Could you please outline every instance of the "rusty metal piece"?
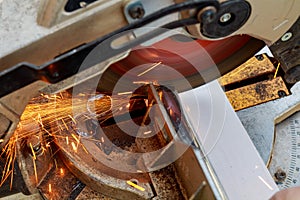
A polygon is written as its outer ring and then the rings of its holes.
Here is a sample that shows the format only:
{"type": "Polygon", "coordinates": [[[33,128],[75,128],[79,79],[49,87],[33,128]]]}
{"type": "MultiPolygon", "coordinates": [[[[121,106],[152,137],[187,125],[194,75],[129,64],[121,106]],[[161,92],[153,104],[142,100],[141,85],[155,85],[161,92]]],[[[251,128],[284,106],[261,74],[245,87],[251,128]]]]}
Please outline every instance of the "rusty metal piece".
{"type": "Polygon", "coordinates": [[[27,142],[23,140],[20,140],[17,144],[17,159],[21,173],[23,177],[27,187],[30,193],[35,194],[33,193],[37,193],[37,187],[43,180],[43,179],[48,173],[54,165],[50,151],[45,151],[42,155],[38,156],[33,156],[27,146],[27,142]]]}
{"type": "MultiPolygon", "coordinates": [[[[78,194],[72,196],[72,192],[77,189],[76,186],[80,183],[78,179],[71,173],[57,156],[55,156],[56,161],[56,165],[51,168],[47,174],[43,179],[38,187],[39,193],[46,199],[71,199],[69,200],[75,199],[78,194]],[[49,185],[51,185],[51,190],[49,190],[49,185]],[[63,173],[61,173],[61,168],[63,171],[63,173]]],[[[84,188],[78,188],[80,189],[79,193],[84,188]]]]}
{"type": "Polygon", "coordinates": [[[220,84],[225,87],[232,84],[249,79],[268,74],[275,73],[276,70],[269,58],[264,54],[263,54],[256,57],[253,57],[243,64],[241,65],[237,68],[226,74],[219,79],[220,84]]]}
{"type": "Polygon", "coordinates": [[[158,200],[161,199],[177,199],[179,200],[184,199],[188,199],[185,193],[185,189],[184,188],[180,188],[180,186],[177,179],[176,178],[176,174],[175,170],[174,165],[170,165],[162,169],[149,173],[149,175],[151,178],[153,186],[155,189],[157,196],[154,198],[158,200]]]}
{"type": "MultiPolygon", "coordinates": [[[[19,124],[19,125],[14,135],[15,137],[17,135],[18,139],[15,141],[16,145],[16,158],[20,172],[23,178],[25,183],[28,190],[27,194],[34,194],[38,192],[37,188],[44,178],[49,172],[54,165],[53,160],[52,149],[46,146],[47,141],[44,133],[41,128],[40,123],[36,121],[32,118],[28,119],[30,123],[19,124]]],[[[44,99],[36,100],[36,103],[42,103],[44,99]]],[[[26,96],[27,97],[23,99],[30,98],[26,96]]],[[[21,106],[18,108],[21,109],[21,106]]]]}
{"type": "Polygon", "coordinates": [[[277,78],[270,80],[264,81],[246,86],[233,90],[225,92],[231,104],[236,111],[239,110],[256,105],[276,99],[281,97],[281,93],[285,92],[284,93],[288,96],[289,92],[285,85],[285,84],[281,77],[277,77],[277,78]]]}
{"type": "Polygon", "coordinates": [[[227,74],[223,76],[219,79],[220,84],[225,88],[226,94],[229,100],[236,111],[256,105],[280,98],[284,96],[289,95],[289,91],[286,86],[284,82],[281,77],[275,78],[276,69],[271,61],[267,55],[264,54],[253,57],[246,62],[227,74]]]}
{"type": "Polygon", "coordinates": [[[94,138],[82,138],[80,143],[71,137],[71,134],[77,134],[76,131],[70,129],[61,132],[62,137],[57,138],[56,142],[59,146],[65,163],[72,172],[74,174],[83,182],[94,190],[111,197],[121,199],[147,199],[153,197],[154,195],[150,185],[150,180],[147,174],[143,173],[130,173],[119,171],[108,166],[102,163],[105,159],[108,163],[112,159],[119,160],[119,165],[126,167],[130,167],[135,165],[136,161],[119,152],[119,150],[115,147],[126,147],[130,151],[135,149],[134,145],[131,145],[130,137],[124,133],[115,125],[111,125],[103,128],[104,133],[98,132],[96,133],[94,138]],[[138,180],[139,185],[143,187],[146,191],[140,191],[128,185],[126,181],[132,179],[138,180]],[[70,139],[70,143],[74,142],[78,147],[75,151],[70,144],[67,144],[65,138],[68,135],[70,139]],[[94,152],[100,156],[98,157],[93,156],[90,152],[94,152]],[[110,137],[110,138],[105,137],[105,133],[110,137]],[[115,143],[111,143],[112,140],[115,143]],[[84,144],[85,148],[82,147],[84,144]]]}
{"type": "Polygon", "coordinates": [[[177,179],[181,187],[185,188],[186,195],[191,198],[195,200],[200,198],[201,199],[213,200],[215,198],[202,169],[198,162],[194,152],[192,148],[188,148],[186,152],[177,160],[175,161],[174,166],[176,170],[177,179]]]}

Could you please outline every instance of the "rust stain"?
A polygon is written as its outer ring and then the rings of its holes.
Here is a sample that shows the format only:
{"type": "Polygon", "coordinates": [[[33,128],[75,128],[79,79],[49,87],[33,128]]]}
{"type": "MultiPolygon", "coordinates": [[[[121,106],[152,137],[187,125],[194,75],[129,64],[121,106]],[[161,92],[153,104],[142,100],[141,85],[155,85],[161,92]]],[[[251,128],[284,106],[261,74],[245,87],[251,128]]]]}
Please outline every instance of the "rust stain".
{"type": "Polygon", "coordinates": [[[285,92],[286,95],[289,95],[289,92],[285,85],[285,84],[281,77],[277,77],[276,79],[268,80],[249,85],[236,89],[229,91],[225,92],[231,104],[236,111],[239,110],[256,105],[270,101],[281,97],[279,93],[280,92],[285,92]]]}
{"type": "Polygon", "coordinates": [[[273,65],[272,63],[266,55],[262,55],[263,60],[259,60],[255,57],[253,57],[243,64],[241,65],[237,68],[226,74],[219,79],[220,85],[224,86],[235,83],[245,80],[257,77],[258,76],[266,74],[275,73],[276,69],[273,65]]]}
{"type": "Polygon", "coordinates": [[[222,86],[229,86],[233,84],[241,87],[235,88],[226,92],[228,98],[233,107],[236,111],[270,101],[282,97],[282,93],[288,95],[289,92],[282,78],[277,76],[277,79],[275,75],[277,72],[276,68],[267,56],[263,54],[259,58],[253,57],[246,62],[227,74],[221,77],[219,81],[222,86]],[[240,86],[241,81],[249,81],[249,85],[243,86],[240,86]],[[261,80],[262,77],[267,77],[265,78],[269,80],[261,80]],[[261,79],[257,79],[258,76],[261,79]]]}

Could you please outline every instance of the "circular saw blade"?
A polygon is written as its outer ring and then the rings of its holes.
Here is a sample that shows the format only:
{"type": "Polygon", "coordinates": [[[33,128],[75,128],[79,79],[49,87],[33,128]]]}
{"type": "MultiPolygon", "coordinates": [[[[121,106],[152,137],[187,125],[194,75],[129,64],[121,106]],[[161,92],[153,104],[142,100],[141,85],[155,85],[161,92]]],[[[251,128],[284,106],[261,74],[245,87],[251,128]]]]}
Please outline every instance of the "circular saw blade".
{"type": "Polygon", "coordinates": [[[180,91],[184,91],[199,86],[215,79],[235,68],[250,58],[264,46],[264,42],[246,35],[227,38],[222,40],[214,41],[194,40],[181,35],[168,38],[149,46],[140,46],[132,50],[128,57],[110,66],[103,75],[98,85],[98,90],[109,92],[114,90],[114,86],[122,79],[122,84],[125,88],[117,88],[121,91],[126,91],[136,82],[157,82],[162,85],[168,85],[173,87],[180,91]],[[183,78],[188,81],[189,85],[183,84],[183,78]]]}

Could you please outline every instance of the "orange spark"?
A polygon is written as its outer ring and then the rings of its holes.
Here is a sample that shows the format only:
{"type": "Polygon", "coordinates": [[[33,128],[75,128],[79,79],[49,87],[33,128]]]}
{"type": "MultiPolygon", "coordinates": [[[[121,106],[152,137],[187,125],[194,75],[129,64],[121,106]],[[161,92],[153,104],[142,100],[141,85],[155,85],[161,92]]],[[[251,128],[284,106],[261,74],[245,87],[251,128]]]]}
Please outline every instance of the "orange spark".
{"type": "Polygon", "coordinates": [[[152,70],[156,67],[160,65],[162,62],[157,62],[159,63],[156,63],[146,70],[139,74],[137,75],[140,76],[141,76],[147,73],[152,70]]]}
{"type": "Polygon", "coordinates": [[[33,159],[36,160],[36,155],[33,148],[32,144],[31,143],[29,144],[32,152],[33,159]]]}
{"type": "Polygon", "coordinates": [[[162,102],[162,95],[163,95],[162,91],[160,91],[158,92],[159,98],[162,102]]]}
{"type": "Polygon", "coordinates": [[[52,191],[52,185],[50,184],[49,183],[48,188],[49,193],[53,192],[52,191]]]}
{"type": "Polygon", "coordinates": [[[63,175],[64,175],[64,169],[62,168],[60,168],[60,174],[63,175]]]}
{"type": "Polygon", "coordinates": [[[71,136],[75,139],[77,143],[80,143],[80,141],[72,132],[71,136]]]}
{"type": "MultiPolygon", "coordinates": [[[[10,176],[12,182],[12,173],[17,151],[17,142],[36,134],[36,130],[29,127],[40,127],[39,131],[45,135],[45,140],[49,135],[54,139],[61,137],[65,138],[67,144],[69,144],[69,136],[65,137],[62,132],[71,129],[70,123],[73,122],[76,124],[76,120],[72,116],[74,110],[79,113],[87,113],[86,101],[84,101],[82,97],[89,97],[88,94],[80,94],[81,96],[71,98],[69,94],[65,93],[61,93],[57,95],[49,95],[41,94],[41,96],[33,98],[24,111],[21,117],[20,122],[15,133],[14,134],[2,149],[1,155],[6,158],[5,166],[2,172],[2,178],[0,183],[0,187],[10,176]]],[[[125,108],[128,103],[128,100],[126,96],[117,96],[112,97],[107,95],[102,98],[94,100],[94,108],[96,112],[97,120],[104,121],[112,117],[112,113],[107,111],[121,112],[117,109],[121,107],[125,108]]],[[[38,178],[36,162],[37,156],[33,149],[33,145],[29,143],[32,153],[33,169],[36,183],[38,183],[38,178]]],[[[76,140],[72,144],[73,150],[77,152],[78,146],[81,145],[86,153],[89,153],[82,144],[80,144],[80,139],[74,135],[71,136],[76,140]],[[77,148],[75,142],[77,142],[77,148]]],[[[41,143],[44,144],[41,149],[45,150],[50,147],[50,142],[48,140],[41,143]]],[[[0,139],[0,143],[6,142],[2,139],[0,139]]],[[[92,117],[86,114],[86,118],[90,118],[92,117]]],[[[128,92],[128,94],[132,94],[132,92],[128,92]]]]}
{"type": "Polygon", "coordinates": [[[50,143],[49,141],[46,145],[47,149],[48,148],[50,147],[50,143]]]}
{"type": "Polygon", "coordinates": [[[171,109],[168,111],[170,112],[170,116],[174,115],[173,114],[173,110],[171,109]]]}
{"type": "Polygon", "coordinates": [[[84,151],[88,154],[89,154],[87,150],[84,145],[81,144],[82,147],[84,151]]]}
{"type": "Polygon", "coordinates": [[[77,148],[74,142],[71,143],[71,144],[74,151],[77,152],[77,148]]]}
{"type": "Polygon", "coordinates": [[[76,120],[70,115],[67,116],[75,123],[73,124],[77,124],[76,120]]]}
{"type": "Polygon", "coordinates": [[[70,130],[69,129],[64,120],[65,119],[60,120],[62,121],[66,129],[66,130],[70,130]]]}
{"type": "Polygon", "coordinates": [[[38,184],[38,179],[37,172],[35,159],[34,158],[32,159],[33,163],[34,171],[36,184],[38,184]]]}

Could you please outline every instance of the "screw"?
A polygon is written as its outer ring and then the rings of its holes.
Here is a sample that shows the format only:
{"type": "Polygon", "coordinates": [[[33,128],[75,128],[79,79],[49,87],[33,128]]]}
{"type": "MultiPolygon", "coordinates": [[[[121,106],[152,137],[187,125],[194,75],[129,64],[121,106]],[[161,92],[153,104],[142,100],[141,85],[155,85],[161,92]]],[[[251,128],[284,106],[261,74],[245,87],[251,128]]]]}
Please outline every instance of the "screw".
{"type": "Polygon", "coordinates": [[[260,61],[264,60],[264,59],[263,55],[257,55],[255,56],[258,61],[260,61]]]}
{"type": "Polygon", "coordinates": [[[285,42],[292,38],[293,34],[290,32],[285,33],[281,38],[281,41],[285,42]]]}
{"type": "Polygon", "coordinates": [[[198,19],[200,22],[208,24],[209,23],[213,22],[216,16],[216,9],[213,7],[210,7],[206,8],[203,12],[203,10],[198,13],[198,19]]]}
{"type": "Polygon", "coordinates": [[[229,13],[227,13],[223,14],[220,18],[220,22],[224,23],[229,22],[232,17],[233,16],[229,13]]]}
{"type": "Polygon", "coordinates": [[[279,98],[287,96],[286,92],[282,90],[279,90],[278,92],[278,96],[281,97],[279,98]]]}
{"type": "Polygon", "coordinates": [[[136,4],[132,6],[128,9],[130,10],[128,11],[130,16],[134,19],[139,19],[143,17],[144,17],[145,13],[145,11],[144,7],[140,4],[136,4]]]}
{"type": "Polygon", "coordinates": [[[280,169],[276,171],[274,175],[278,182],[283,182],[286,178],[286,173],[282,170],[280,169]]]}

